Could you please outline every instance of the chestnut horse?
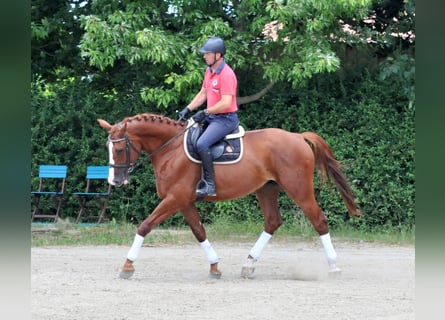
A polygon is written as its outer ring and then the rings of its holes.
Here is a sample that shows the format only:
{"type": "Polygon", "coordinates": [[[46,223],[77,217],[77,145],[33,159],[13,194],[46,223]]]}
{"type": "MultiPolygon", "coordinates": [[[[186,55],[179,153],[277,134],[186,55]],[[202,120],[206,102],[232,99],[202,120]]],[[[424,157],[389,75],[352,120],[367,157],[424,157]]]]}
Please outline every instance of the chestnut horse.
{"type": "MultiPolygon", "coordinates": [[[[354,201],[354,196],[343,173],[330,148],[323,138],[313,132],[293,133],[275,128],[246,131],[243,138],[244,152],[241,160],[235,164],[215,164],[215,174],[217,197],[205,197],[203,201],[223,201],[239,198],[255,192],[264,217],[264,229],[254,245],[241,269],[241,277],[252,277],[254,270],[254,264],[259,258],[265,246],[282,223],[278,202],[279,190],[284,190],[288,196],[298,204],[319,235],[327,258],[329,275],[335,275],[341,272],[336,265],[336,253],[331,241],[326,218],[316,201],[313,183],[314,171],[318,169],[321,181],[333,180],[350,214],[357,216],[361,214],[354,201]]],[[[195,204],[196,200],[195,188],[201,177],[201,165],[189,160],[184,150],[183,141],[183,134],[194,123],[173,120],[163,116],[145,113],[126,118],[114,126],[102,119],[98,119],[99,125],[109,132],[107,143],[109,149],[110,171],[108,182],[113,185],[120,186],[129,182],[129,175],[135,166],[141,152],[145,150],[153,166],[156,179],[156,189],[161,201],[151,214],[140,224],[119,276],[123,278],[130,278],[135,270],[133,264],[138,256],[145,237],[158,225],[177,212],[181,212],[194,235],[199,242],[210,264],[210,277],[218,278],[222,275],[218,268],[218,256],[208,239],[195,204]]]]}

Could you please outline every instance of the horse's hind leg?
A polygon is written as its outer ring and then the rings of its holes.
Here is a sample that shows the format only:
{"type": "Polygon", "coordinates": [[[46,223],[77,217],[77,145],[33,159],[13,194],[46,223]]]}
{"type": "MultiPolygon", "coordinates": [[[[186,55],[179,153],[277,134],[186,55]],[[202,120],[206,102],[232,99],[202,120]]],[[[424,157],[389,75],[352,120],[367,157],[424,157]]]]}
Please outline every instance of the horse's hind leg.
{"type": "Polygon", "coordinates": [[[210,266],[209,278],[219,279],[221,277],[221,273],[218,268],[218,264],[219,258],[208,239],[207,240],[206,232],[202,224],[200,217],[196,208],[192,203],[191,205],[186,208],[182,209],[181,211],[187,223],[191,229],[195,237],[200,243],[200,245],[204,252],[207,258],[210,266]]]}
{"type": "Polygon", "coordinates": [[[254,264],[260,257],[263,250],[276,230],[281,226],[282,222],[278,207],[278,195],[281,188],[274,182],[268,182],[256,192],[260,207],[264,216],[264,222],[265,228],[256,242],[250,251],[248,256],[242,268],[241,277],[246,278],[252,277],[255,269],[254,264]]]}
{"type": "MultiPolygon", "coordinates": [[[[334,277],[340,274],[341,270],[337,267],[336,263],[337,259],[337,255],[332,243],[326,218],[316,201],[314,193],[307,191],[304,195],[300,190],[297,195],[288,194],[300,207],[306,216],[312,224],[316,232],[319,234],[329,266],[329,276],[334,277]]],[[[308,188],[305,190],[313,190],[308,188]]]]}

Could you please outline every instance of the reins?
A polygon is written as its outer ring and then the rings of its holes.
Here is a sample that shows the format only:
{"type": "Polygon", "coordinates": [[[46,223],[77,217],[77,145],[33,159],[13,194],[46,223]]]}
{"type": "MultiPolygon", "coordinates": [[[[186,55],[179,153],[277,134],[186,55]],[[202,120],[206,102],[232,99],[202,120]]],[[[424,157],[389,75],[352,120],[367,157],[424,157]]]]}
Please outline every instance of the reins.
{"type": "Polygon", "coordinates": [[[194,123],[193,122],[177,134],[161,145],[161,146],[145,156],[145,158],[138,161],[138,163],[134,164],[130,162],[131,157],[130,156],[130,145],[138,154],[142,151],[136,149],[129,138],[127,132],[123,138],[115,139],[111,139],[109,135],[108,141],[113,143],[118,142],[125,140],[126,144],[127,164],[108,164],[114,168],[128,168],[128,172],[131,173],[135,169],[142,165],[142,164],[167,147],[181,136],[188,130],[192,127],[194,123]]]}

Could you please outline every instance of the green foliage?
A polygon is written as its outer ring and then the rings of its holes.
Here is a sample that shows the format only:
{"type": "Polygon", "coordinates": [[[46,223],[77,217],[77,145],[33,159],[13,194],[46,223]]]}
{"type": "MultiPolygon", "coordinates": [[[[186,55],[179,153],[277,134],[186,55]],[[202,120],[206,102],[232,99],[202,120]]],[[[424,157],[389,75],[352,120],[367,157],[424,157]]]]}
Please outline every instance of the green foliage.
{"type": "MultiPolygon", "coordinates": [[[[300,88],[298,92],[289,92],[285,87],[273,89],[269,94],[269,98],[243,107],[240,117],[243,124],[250,129],[269,127],[279,127],[295,132],[312,131],[317,132],[327,140],[341,164],[357,196],[358,204],[364,215],[359,219],[350,219],[336,189],[320,188],[316,178],[316,192],[318,200],[332,227],[339,227],[345,223],[350,223],[356,227],[367,231],[386,226],[396,227],[400,229],[413,227],[415,223],[414,205],[415,187],[414,159],[415,155],[414,100],[408,92],[414,83],[414,72],[390,73],[390,77],[382,77],[381,71],[394,61],[392,58],[382,63],[382,68],[369,69],[366,65],[360,70],[344,69],[334,75],[314,77],[305,88],[300,88]]],[[[301,217],[299,210],[285,198],[280,198],[280,206],[285,221],[292,221],[295,215],[301,217]]],[[[402,59],[412,62],[404,66],[406,70],[413,70],[413,60],[402,59]]]]}
{"type": "Polygon", "coordinates": [[[408,97],[408,103],[407,107],[410,109],[414,107],[415,99],[415,85],[414,81],[415,73],[415,67],[414,58],[413,58],[407,54],[400,54],[396,53],[394,57],[390,56],[381,64],[380,79],[381,81],[395,83],[397,88],[401,88],[401,97],[408,97]]]}
{"type": "MultiPolygon", "coordinates": [[[[32,187],[37,188],[38,165],[43,164],[68,164],[67,194],[77,191],[81,191],[85,186],[86,165],[108,165],[108,152],[105,146],[107,133],[97,124],[96,118],[103,118],[112,122],[120,120],[126,112],[119,106],[126,101],[119,101],[115,90],[96,91],[88,79],[74,76],[73,72],[65,68],[61,68],[57,71],[58,81],[48,83],[38,75],[31,83],[31,145],[32,161],[31,165],[32,187]]],[[[76,199],[68,196],[64,204],[63,216],[74,217],[77,213],[78,204],[76,199]]],[[[117,213],[117,218],[124,218],[121,200],[115,202],[114,197],[110,202],[110,212],[117,213]]],[[[114,189],[118,196],[120,190],[114,189]]]]}
{"type": "Polygon", "coordinates": [[[228,50],[226,57],[236,72],[246,74],[253,72],[265,80],[277,81],[282,80],[290,82],[294,88],[308,80],[315,74],[337,70],[340,64],[330,37],[341,32],[339,17],[361,19],[366,13],[371,1],[367,0],[331,1],[310,1],[266,2],[252,1],[223,1],[211,2],[157,1],[148,3],[143,1],[123,2],[107,1],[106,10],[100,5],[104,1],[96,1],[90,13],[81,17],[81,25],[84,31],[79,47],[83,58],[92,66],[102,71],[115,67],[116,63],[132,64],[139,62],[156,75],[157,81],[143,85],[139,89],[143,102],[154,103],[157,108],[167,108],[173,104],[183,103],[191,99],[191,93],[198,90],[202,78],[191,70],[197,70],[198,49],[209,36],[219,36],[226,40],[228,50]]]}
{"type": "MultiPolygon", "coordinates": [[[[91,1],[82,6],[78,2],[68,11],[64,1],[33,0],[32,25],[31,135],[32,169],[31,185],[36,187],[39,164],[68,164],[67,194],[83,189],[86,166],[93,164],[108,164],[108,155],[105,146],[107,133],[98,125],[96,119],[101,118],[113,123],[127,116],[146,111],[157,112],[175,118],[176,113],[199,89],[205,67],[196,52],[209,35],[218,35],[227,39],[227,59],[236,71],[239,81],[239,96],[250,95],[261,90],[271,79],[277,83],[265,96],[252,103],[241,105],[239,117],[246,129],[277,127],[296,132],[314,131],[325,138],[342,164],[364,214],[361,219],[350,219],[336,190],[323,187],[315,180],[317,198],[332,227],[338,229],[346,226],[368,233],[396,228],[407,233],[415,227],[414,201],[415,111],[413,42],[382,38],[383,30],[412,31],[414,26],[412,1],[407,1],[405,6],[392,0],[372,5],[376,16],[384,18],[385,24],[376,25],[379,35],[365,25],[359,30],[364,38],[372,34],[377,44],[370,46],[352,37],[348,38],[341,28],[339,17],[352,24],[367,13],[368,1],[250,1],[91,1]],[[275,22],[277,39],[263,34],[265,24],[275,22]],[[405,17],[400,10],[408,10],[405,17]]],[[[120,188],[114,188],[109,206],[110,218],[137,224],[148,216],[159,203],[152,166],[147,162],[132,173],[130,184],[120,188]]],[[[211,225],[221,221],[261,223],[262,217],[255,195],[225,202],[198,204],[203,222],[211,225]]],[[[281,213],[286,225],[306,227],[308,222],[297,205],[281,193],[279,199],[281,213]]],[[[77,215],[77,200],[68,196],[63,206],[62,217],[71,219],[77,215]]],[[[162,226],[185,226],[185,221],[179,213],[166,221],[162,226]]]]}
{"type": "MultiPolygon", "coordinates": [[[[284,85],[272,91],[269,98],[243,107],[240,113],[240,120],[247,129],[278,127],[297,132],[315,131],[326,139],[341,162],[357,196],[359,206],[364,214],[362,218],[350,220],[336,189],[320,188],[316,178],[316,191],[317,197],[332,227],[339,227],[346,222],[365,231],[387,226],[406,228],[415,224],[414,205],[415,178],[414,169],[415,144],[414,125],[414,108],[407,108],[410,97],[405,95],[402,87],[410,87],[413,77],[407,81],[394,81],[389,85],[378,69],[372,71],[364,68],[362,72],[347,76],[340,72],[330,76],[316,77],[297,92],[290,92],[284,85]]],[[[105,94],[99,95],[89,91],[86,83],[76,80],[67,73],[64,79],[47,85],[40,77],[35,80],[32,87],[32,133],[33,175],[36,176],[38,164],[48,163],[69,164],[68,193],[83,187],[84,170],[87,164],[106,164],[108,159],[105,145],[106,133],[96,124],[96,117],[118,118],[119,110],[113,110],[115,96],[105,94]]],[[[114,188],[110,206],[111,217],[121,221],[140,222],[159,204],[151,163],[147,162],[133,173],[130,184],[121,188],[114,188]]],[[[229,218],[235,221],[245,221],[260,222],[262,218],[255,195],[241,199],[218,203],[198,204],[204,222],[209,223],[229,218]]],[[[305,218],[296,204],[281,193],[280,198],[281,212],[286,223],[301,223],[305,218]]],[[[64,215],[73,217],[76,213],[77,202],[69,198],[64,207],[64,215]]],[[[166,225],[180,226],[185,223],[179,214],[167,220],[166,225]]]]}

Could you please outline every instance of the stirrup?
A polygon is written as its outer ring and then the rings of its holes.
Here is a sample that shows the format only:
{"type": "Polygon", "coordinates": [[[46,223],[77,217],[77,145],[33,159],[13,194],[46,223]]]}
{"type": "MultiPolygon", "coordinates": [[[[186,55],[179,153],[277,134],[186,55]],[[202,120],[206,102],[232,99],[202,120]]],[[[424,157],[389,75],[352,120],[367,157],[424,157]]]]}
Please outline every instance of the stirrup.
{"type": "Polygon", "coordinates": [[[216,192],[215,187],[214,185],[208,183],[206,180],[203,179],[198,182],[198,183],[196,191],[196,195],[199,199],[200,198],[207,196],[216,196],[216,192]]]}

